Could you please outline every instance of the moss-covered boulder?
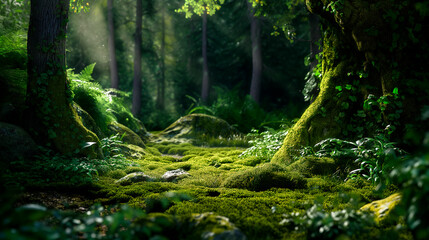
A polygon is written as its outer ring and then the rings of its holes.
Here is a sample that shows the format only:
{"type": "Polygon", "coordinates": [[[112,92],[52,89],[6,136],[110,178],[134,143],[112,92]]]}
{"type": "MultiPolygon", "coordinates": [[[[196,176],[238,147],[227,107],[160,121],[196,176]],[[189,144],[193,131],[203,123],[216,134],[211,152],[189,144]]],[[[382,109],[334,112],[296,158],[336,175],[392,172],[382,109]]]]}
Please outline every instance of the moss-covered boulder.
{"type": "Polygon", "coordinates": [[[14,160],[22,160],[30,158],[36,153],[38,149],[36,144],[27,132],[20,127],[8,123],[0,122],[0,164],[2,165],[14,160]]]}
{"type": "Polygon", "coordinates": [[[186,139],[193,139],[202,140],[222,138],[227,139],[232,139],[237,137],[241,137],[241,133],[225,121],[219,118],[203,114],[191,114],[181,118],[172,124],[164,130],[157,136],[159,141],[171,141],[186,142],[186,139]]]}
{"type": "Polygon", "coordinates": [[[376,223],[382,223],[386,220],[388,219],[389,215],[394,208],[399,204],[401,199],[401,195],[398,193],[394,193],[388,197],[380,200],[374,201],[370,203],[363,206],[360,210],[365,211],[369,211],[373,213],[374,213],[376,223]]]}
{"type": "Polygon", "coordinates": [[[122,141],[126,143],[131,144],[138,146],[145,149],[145,145],[143,141],[140,137],[140,136],[127,127],[117,122],[113,122],[109,123],[108,128],[110,132],[111,135],[120,134],[118,135],[123,136],[122,141]]]}
{"type": "Polygon", "coordinates": [[[311,177],[313,175],[330,175],[334,173],[337,169],[338,168],[338,164],[336,164],[335,160],[331,158],[324,157],[306,156],[308,157],[303,157],[289,165],[287,168],[288,171],[293,171],[298,172],[307,177],[311,177]]]}
{"type": "Polygon", "coordinates": [[[177,181],[184,178],[189,176],[190,174],[184,170],[182,169],[177,169],[175,170],[167,171],[167,172],[163,174],[162,179],[163,179],[170,182],[177,181]]]}
{"type": "Polygon", "coordinates": [[[219,240],[243,240],[247,239],[245,235],[232,223],[231,223],[227,217],[216,215],[210,211],[206,213],[198,214],[193,214],[193,218],[191,221],[193,228],[192,234],[190,239],[219,240]]]}
{"type": "Polygon", "coordinates": [[[102,132],[100,128],[90,114],[87,112],[76,103],[74,103],[73,106],[81,120],[83,125],[89,130],[93,132],[97,135],[99,139],[105,138],[106,137],[104,133],[102,132]]]}
{"type": "Polygon", "coordinates": [[[131,173],[121,178],[114,183],[116,183],[122,185],[129,185],[133,183],[150,181],[154,181],[154,178],[142,172],[133,172],[135,173],[131,173]]]}
{"type": "Polygon", "coordinates": [[[25,70],[19,69],[2,69],[0,66],[0,121],[7,122],[15,124],[19,124],[19,120],[25,105],[26,93],[27,74],[25,70]]]}
{"type": "Polygon", "coordinates": [[[306,188],[307,182],[305,178],[297,172],[288,171],[283,167],[279,165],[269,163],[261,166],[257,167],[230,175],[223,183],[223,187],[232,188],[239,188],[246,189],[254,191],[263,191],[272,188],[284,188],[295,189],[306,188]]]}

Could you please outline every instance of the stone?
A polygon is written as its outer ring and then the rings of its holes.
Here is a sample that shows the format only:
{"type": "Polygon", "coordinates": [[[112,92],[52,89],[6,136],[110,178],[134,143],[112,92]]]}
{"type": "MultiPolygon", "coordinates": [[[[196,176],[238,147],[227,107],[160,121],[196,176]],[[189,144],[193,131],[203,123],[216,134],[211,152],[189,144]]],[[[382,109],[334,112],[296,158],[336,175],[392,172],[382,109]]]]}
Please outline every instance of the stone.
{"type": "Polygon", "coordinates": [[[73,106],[82,122],[82,123],[87,129],[91,131],[97,135],[99,139],[105,138],[106,137],[90,114],[87,112],[76,103],[74,103],[73,106]]]}
{"type": "Polygon", "coordinates": [[[245,240],[248,238],[232,223],[231,223],[227,217],[216,215],[211,212],[206,212],[208,213],[196,214],[193,215],[195,229],[197,233],[201,232],[200,235],[201,239],[208,240],[245,240]]]}
{"type": "Polygon", "coordinates": [[[113,122],[109,123],[108,128],[110,132],[111,135],[119,134],[119,136],[124,136],[122,139],[123,142],[141,147],[141,148],[145,148],[146,147],[143,141],[140,137],[140,136],[127,127],[117,122],[113,122]]]}
{"type": "Polygon", "coordinates": [[[24,160],[30,158],[38,152],[38,148],[35,142],[25,130],[18,126],[2,122],[0,122],[0,163],[15,161],[13,160],[24,160]]]}
{"type": "Polygon", "coordinates": [[[163,174],[162,178],[166,181],[173,182],[171,181],[176,181],[183,178],[188,177],[190,174],[182,169],[177,169],[175,170],[167,171],[167,172],[163,174]]]}
{"type": "Polygon", "coordinates": [[[203,114],[191,114],[186,116],[182,117],[164,130],[157,136],[159,141],[168,141],[187,142],[182,139],[197,139],[204,140],[210,138],[218,138],[231,139],[235,138],[242,137],[241,133],[225,121],[219,118],[203,114]]]}
{"type": "Polygon", "coordinates": [[[367,204],[360,208],[361,211],[369,211],[374,213],[376,223],[380,223],[387,219],[387,218],[389,214],[399,203],[401,199],[401,195],[398,193],[394,193],[388,197],[380,200],[374,201],[368,204],[367,204]]]}
{"type": "Polygon", "coordinates": [[[129,185],[133,183],[141,182],[154,181],[154,179],[150,176],[142,172],[135,172],[127,175],[116,181],[115,182],[116,184],[125,185],[129,185]]]}

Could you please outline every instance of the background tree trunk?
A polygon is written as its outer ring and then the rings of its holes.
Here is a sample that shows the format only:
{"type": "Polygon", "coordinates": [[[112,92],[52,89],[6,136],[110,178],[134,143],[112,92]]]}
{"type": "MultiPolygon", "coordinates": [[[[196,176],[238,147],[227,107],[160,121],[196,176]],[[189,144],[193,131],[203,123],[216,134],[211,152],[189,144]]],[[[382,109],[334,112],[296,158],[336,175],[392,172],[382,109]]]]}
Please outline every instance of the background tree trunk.
{"type": "Polygon", "coordinates": [[[164,7],[160,10],[162,11],[161,16],[161,37],[160,58],[160,76],[157,83],[157,105],[158,109],[163,110],[164,110],[165,106],[165,54],[165,9],[164,7]]]}
{"type": "Polygon", "coordinates": [[[113,0],[108,0],[107,4],[108,16],[108,27],[109,31],[108,40],[108,44],[110,61],[110,68],[111,84],[111,88],[119,89],[119,80],[117,63],[116,56],[115,39],[115,35],[114,31],[115,31],[114,25],[113,14],[113,0]]]}
{"type": "Polygon", "coordinates": [[[65,59],[66,27],[68,21],[69,1],[59,0],[38,0],[31,2],[31,12],[27,46],[28,56],[28,75],[27,96],[26,100],[27,108],[25,115],[28,130],[39,143],[53,147],[62,153],[75,153],[78,149],[81,153],[94,157],[103,157],[99,147],[99,140],[95,134],[84,127],[72,106],[72,97],[67,82],[65,59]],[[92,146],[82,149],[84,142],[95,142],[92,146]]]}
{"type": "Polygon", "coordinates": [[[250,91],[250,95],[255,102],[259,103],[260,99],[261,86],[262,70],[262,55],[261,36],[261,32],[260,19],[254,15],[254,10],[251,3],[247,2],[250,22],[251,32],[252,54],[252,75],[250,91]]]}
{"type": "Polygon", "coordinates": [[[133,84],[132,113],[136,118],[140,112],[141,108],[141,93],[142,89],[141,82],[141,59],[142,37],[142,0],[136,0],[136,25],[135,40],[134,63],[134,77],[133,84]]]}
{"type": "Polygon", "coordinates": [[[207,48],[207,11],[204,11],[203,17],[202,20],[202,50],[203,66],[203,70],[202,87],[201,96],[202,102],[207,102],[209,94],[209,71],[208,67],[207,48]]]}

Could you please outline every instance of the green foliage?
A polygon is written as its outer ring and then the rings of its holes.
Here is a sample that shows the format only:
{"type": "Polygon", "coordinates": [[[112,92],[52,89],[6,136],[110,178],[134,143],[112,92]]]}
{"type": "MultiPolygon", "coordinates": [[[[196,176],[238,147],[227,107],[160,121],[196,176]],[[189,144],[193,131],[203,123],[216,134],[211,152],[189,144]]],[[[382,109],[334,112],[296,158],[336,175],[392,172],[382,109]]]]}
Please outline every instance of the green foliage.
{"type": "Polygon", "coordinates": [[[276,131],[268,127],[266,131],[260,132],[258,130],[254,129],[251,130],[251,133],[247,134],[247,137],[251,139],[249,142],[252,146],[244,151],[240,156],[241,157],[255,156],[266,160],[270,160],[282,145],[283,141],[287,134],[288,130],[284,128],[280,130],[276,131]]]}
{"type": "Polygon", "coordinates": [[[177,12],[181,13],[185,13],[186,18],[190,18],[193,14],[196,14],[200,16],[205,12],[209,15],[213,15],[216,11],[220,9],[222,4],[226,1],[224,0],[186,0],[184,4],[181,8],[176,10],[177,12]]]}
{"type": "Polygon", "coordinates": [[[284,121],[285,116],[283,112],[274,112],[268,113],[263,110],[249,95],[243,96],[240,95],[238,85],[234,89],[227,89],[223,87],[214,87],[217,94],[216,100],[209,106],[200,104],[194,97],[187,96],[192,102],[187,111],[187,114],[194,113],[203,113],[221,118],[239,130],[239,131],[247,133],[253,128],[261,128],[265,125],[271,125],[274,127],[279,127],[284,121]]]}
{"type": "Polygon", "coordinates": [[[68,69],[67,71],[70,82],[71,89],[73,93],[73,100],[80,105],[83,109],[89,113],[103,132],[104,134],[109,135],[108,124],[113,121],[116,121],[126,126],[138,134],[143,131],[141,123],[136,119],[133,116],[127,103],[130,94],[118,90],[110,89],[105,90],[92,78],[92,74],[96,63],[94,63],[84,68],[79,74],[74,73],[73,69],[68,69]]]}
{"type": "Polygon", "coordinates": [[[371,227],[376,226],[372,214],[351,209],[346,209],[338,211],[329,212],[324,210],[321,204],[317,203],[303,213],[296,212],[289,214],[285,214],[283,220],[279,223],[297,231],[305,232],[306,238],[309,239],[338,239],[342,236],[347,236],[347,239],[360,235],[361,236],[370,231],[371,227]]]}
{"type": "Polygon", "coordinates": [[[412,232],[415,239],[428,239],[429,235],[429,221],[427,217],[429,213],[429,208],[426,200],[429,198],[429,158],[427,154],[422,156],[416,157],[409,160],[396,168],[390,173],[390,177],[393,183],[398,185],[402,190],[402,197],[401,204],[398,210],[398,214],[405,217],[405,221],[408,227],[412,232]]]}
{"type": "Polygon", "coordinates": [[[398,154],[404,154],[404,151],[394,146],[394,143],[388,141],[387,138],[382,135],[378,135],[373,138],[363,138],[354,142],[333,138],[326,139],[316,144],[313,148],[309,147],[301,149],[301,156],[312,155],[319,157],[330,157],[340,159],[345,162],[348,159],[354,160],[355,164],[360,167],[350,172],[348,178],[355,179],[360,176],[374,184],[385,183],[388,179],[388,174],[396,167],[400,164],[401,159],[395,156],[398,154]]]}

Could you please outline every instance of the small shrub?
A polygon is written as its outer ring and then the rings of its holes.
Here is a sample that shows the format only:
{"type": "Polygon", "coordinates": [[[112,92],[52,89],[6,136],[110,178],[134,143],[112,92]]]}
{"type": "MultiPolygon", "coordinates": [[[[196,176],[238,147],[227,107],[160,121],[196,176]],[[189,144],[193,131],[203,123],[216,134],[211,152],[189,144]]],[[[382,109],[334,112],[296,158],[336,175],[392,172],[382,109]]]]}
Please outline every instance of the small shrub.
{"type": "Polygon", "coordinates": [[[429,239],[429,218],[427,217],[429,213],[429,206],[427,203],[429,196],[429,158],[427,154],[426,156],[416,157],[411,159],[391,172],[390,177],[394,183],[398,185],[403,190],[401,204],[398,211],[399,215],[405,216],[405,221],[408,227],[412,232],[415,239],[429,239]]]}
{"type": "Polygon", "coordinates": [[[271,128],[267,128],[267,130],[263,132],[259,132],[257,129],[252,129],[250,133],[246,136],[254,140],[250,140],[249,143],[252,146],[244,151],[240,156],[241,157],[255,156],[263,159],[270,160],[282,145],[283,141],[286,136],[288,131],[284,129],[277,131],[271,128]]]}
{"type": "Polygon", "coordinates": [[[287,225],[292,229],[302,232],[305,232],[307,239],[339,239],[339,237],[344,235],[348,237],[347,239],[367,233],[371,227],[375,225],[373,217],[371,214],[350,209],[331,212],[326,212],[320,204],[316,204],[303,213],[296,212],[289,214],[284,214],[284,219],[279,223],[282,225],[287,225]]]}
{"type": "Polygon", "coordinates": [[[388,181],[388,174],[401,162],[401,158],[396,157],[397,154],[404,154],[404,151],[394,146],[394,143],[388,141],[388,139],[382,135],[378,135],[373,138],[363,138],[354,142],[333,138],[326,139],[316,144],[314,148],[308,147],[301,149],[301,156],[306,156],[313,155],[317,157],[329,157],[339,159],[346,161],[347,159],[354,160],[355,164],[360,167],[354,170],[349,173],[348,178],[354,179],[361,177],[373,183],[374,185],[388,181]]]}

